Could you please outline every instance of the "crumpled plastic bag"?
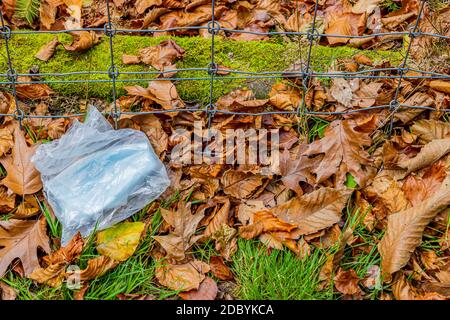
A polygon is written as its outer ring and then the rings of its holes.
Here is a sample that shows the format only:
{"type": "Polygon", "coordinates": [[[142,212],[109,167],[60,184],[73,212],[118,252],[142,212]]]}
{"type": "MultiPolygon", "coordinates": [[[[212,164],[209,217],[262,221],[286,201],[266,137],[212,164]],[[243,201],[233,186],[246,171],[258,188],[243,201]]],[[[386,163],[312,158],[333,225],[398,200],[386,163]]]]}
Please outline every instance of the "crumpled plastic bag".
{"type": "Polygon", "coordinates": [[[44,195],[63,227],[62,244],[65,245],[79,230],[83,237],[87,237],[95,230],[105,229],[127,218],[161,195],[166,190],[170,183],[165,167],[155,153],[147,137],[143,132],[131,129],[114,130],[97,108],[90,106],[87,119],[83,124],[76,120],[64,135],[60,139],[39,146],[32,160],[36,168],[41,173],[44,195]]]}

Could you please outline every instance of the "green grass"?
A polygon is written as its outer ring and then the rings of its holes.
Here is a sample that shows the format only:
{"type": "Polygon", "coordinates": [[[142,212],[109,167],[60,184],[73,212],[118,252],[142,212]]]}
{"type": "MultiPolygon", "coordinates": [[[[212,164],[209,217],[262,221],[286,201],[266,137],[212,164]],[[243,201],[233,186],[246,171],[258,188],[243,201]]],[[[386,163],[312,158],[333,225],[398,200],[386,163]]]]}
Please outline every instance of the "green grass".
{"type": "Polygon", "coordinates": [[[239,240],[237,253],[233,258],[233,270],[235,274],[238,287],[236,294],[238,299],[253,300],[251,299],[272,300],[308,300],[333,299],[333,294],[332,287],[323,290],[319,290],[319,282],[318,277],[321,267],[326,260],[326,255],[323,251],[313,250],[310,256],[300,260],[292,251],[282,250],[284,251],[274,250],[269,254],[266,247],[257,241],[251,241],[239,240]]]}
{"type": "MultiPolygon", "coordinates": [[[[267,41],[254,41],[242,42],[219,38],[215,41],[215,60],[218,64],[238,70],[254,72],[271,71],[283,71],[296,61],[306,60],[307,44],[300,46],[297,41],[286,42],[276,37],[267,41]]],[[[53,39],[53,35],[43,34],[35,35],[13,35],[10,41],[10,47],[13,66],[18,73],[27,73],[32,66],[39,65],[41,73],[62,73],[78,71],[107,71],[110,62],[108,41],[104,38],[100,44],[84,53],[70,53],[59,47],[54,57],[47,62],[42,62],[34,57],[41,47],[53,39]]],[[[59,95],[86,98],[96,97],[111,100],[111,86],[110,82],[100,83],[89,83],[85,80],[93,79],[109,81],[108,75],[89,74],[63,77],[49,76],[45,80],[51,81],[81,80],[79,84],[67,83],[56,83],[50,85],[59,95]]],[[[141,65],[122,65],[122,54],[136,54],[143,47],[156,45],[169,37],[152,37],[115,35],[114,40],[114,60],[120,72],[143,71],[155,71],[151,66],[141,65]]],[[[210,61],[210,40],[198,37],[172,37],[186,52],[183,60],[176,63],[178,68],[206,68],[210,61]]],[[[176,82],[177,89],[182,99],[189,102],[207,103],[209,95],[209,74],[205,71],[183,71],[176,74],[177,78],[202,77],[206,80],[189,80],[176,82]]],[[[237,74],[223,77],[217,76],[213,90],[213,100],[240,86],[252,88],[258,96],[266,96],[275,79],[245,79],[246,75],[237,74]],[[226,79],[231,76],[242,78],[226,79]]],[[[351,58],[354,54],[363,52],[353,48],[314,46],[312,53],[312,68],[316,71],[325,71],[339,58],[351,58]]],[[[124,86],[137,84],[146,87],[148,82],[140,79],[154,78],[156,75],[134,75],[120,74],[117,85],[118,96],[125,94],[124,86]]],[[[389,60],[395,65],[401,61],[401,53],[382,51],[363,51],[374,61],[389,60]]],[[[7,69],[5,50],[1,47],[0,64],[0,72],[5,73],[7,69]]],[[[60,41],[67,44],[71,43],[71,35],[59,34],[60,41]]]]}

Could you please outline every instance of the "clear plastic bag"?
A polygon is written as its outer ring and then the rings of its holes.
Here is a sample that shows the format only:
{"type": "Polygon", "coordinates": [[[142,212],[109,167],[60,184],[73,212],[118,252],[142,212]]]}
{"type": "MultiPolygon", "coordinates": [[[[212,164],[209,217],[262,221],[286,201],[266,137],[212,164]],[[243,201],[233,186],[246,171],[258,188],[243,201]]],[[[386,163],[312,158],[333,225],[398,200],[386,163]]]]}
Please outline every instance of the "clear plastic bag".
{"type": "Polygon", "coordinates": [[[44,195],[63,227],[62,244],[66,244],[79,230],[84,237],[89,236],[94,229],[101,230],[109,227],[127,218],[161,195],[170,184],[165,167],[154,152],[146,135],[142,132],[131,129],[114,130],[97,108],[90,106],[87,119],[83,124],[76,120],[64,135],[60,139],[39,146],[32,160],[41,176],[44,187],[44,195]]]}

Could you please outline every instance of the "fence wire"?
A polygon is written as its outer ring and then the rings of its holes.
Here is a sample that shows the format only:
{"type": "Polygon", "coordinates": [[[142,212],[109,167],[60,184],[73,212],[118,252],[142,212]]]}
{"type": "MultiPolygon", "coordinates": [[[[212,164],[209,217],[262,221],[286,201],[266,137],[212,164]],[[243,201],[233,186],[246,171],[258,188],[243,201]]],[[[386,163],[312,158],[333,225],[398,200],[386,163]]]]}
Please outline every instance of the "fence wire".
{"type": "MultiPolygon", "coordinates": [[[[11,116],[18,120],[21,125],[24,118],[67,118],[84,116],[84,113],[60,115],[39,115],[27,114],[21,109],[16,89],[17,85],[32,84],[48,84],[111,83],[112,109],[110,115],[114,120],[116,129],[121,115],[156,114],[164,114],[176,112],[199,112],[206,113],[208,121],[208,127],[210,127],[215,114],[254,116],[273,115],[295,115],[299,116],[330,115],[347,115],[366,111],[387,109],[390,111],[388,121],[388,135],[392,135],[395,113],[407,109],[418,109],[436,111],[447,113],[450,109],[438,109],[428,106],[413,106],[400,103],[398,100],[403,79],[437,79],[450,80],[450,75],[408,67],[407,63],[411,52],[413,41],[420,37],[432,37],[444,40],[450,40],[450,36],[421,31],[419,25],[423,17],[426,0],[420,0],[420,5],[416,19],[412,27],[407,31],[382,32],[364,35],[344,35],[320,33],[316,26],[318,12],[319,0],[315,0],[311,26],[308,31],[273,31],[263,32],[223,28],[215,17],[216,0],[211,1],[211,19],[206,26],[195,26],[177,27],[165,29],[145,29],[141,30],[116,28],[112,21],[110,1],[105,0],[107,20],[103,28],[86,28],[59,30],[12,30],[6,23],[0,8],[1,27],[0,31],[5,47],[8,69],[6,73],[0,73],[0,85],[10,87],[15,105],[15,112],[11,114],[0,114],[0,116],[11,116]],[[108,39],[109,45],[110,64],[108,70],[90,71],[81,71],[61,73],[33,73],[33,76],[43,78],[35,81],[19,81],[18,77],[31,75],[16,72],[11,58],[10,41],[12,36],[19,35],[57,34],[73,32],[86,31],[103,32],[108,39]],[[120,72],[114,61],[114,35],[119,34],[145,34],[156,35],[160,33],[183,31],[187,30],[206,30],[210,35],[210,60],[207,66],[192,68],[184,68],[160,71],[120,72]],[[215,37],[221,31],[230,34],[248,34],[260,36],[273,36],[277,35],[306,37],[308,42],[306,61],[301,63],[298,71],[282,71],[278,70],[257,72],[221,68],[216,62],[215,37]],[[403,61],[398,67],[382,68],[375,68],[353,72],[317,72],[312,70],[311,65],[313,47],[322,37],[335,38],[362,39],[388,36],[408,36],[409,40],[403,61]],[[276,111],[250,112],[219,110],[213,100],[213,92],[217,74],[221,72],[225,72],[235,76],[221,76],[219,80],[252,79],[271,79],[290,78],[301,79],[302,100],[295,111],[276,111]],[[307,110],[305,102],[306,95],[311,86],[312,79],[321,77],[332,78],[387,79],[396,79],[397,83],[392,100],[388,104],[384,105],[366,107],[344,111],[319,111],[307,110]],[[162,80],[181,81],[196,81],[200,80],[209,81],[209,92],[208,103],[203,107],[129,112],[122,111],[117,101],[117,90],[116,86],[117,82],[158,81],[162,80]],[[120,75],[150,76],[183,71],[202,71],[207,72],[209,76],[201,77],[143,78],[121,79],[120,75]],[[67,77],[87,74],[92,75],[107,75],[110,79],[97,79],[45,80],[45,77],[67,77]],[[387,73],[391,72],[396,74],[378,75],[379,72],[387,73]],[[410,71],[416,74],[407,75],[410,71]]],[[[299,47],[299,59],[302,54],[299,47]]]]}

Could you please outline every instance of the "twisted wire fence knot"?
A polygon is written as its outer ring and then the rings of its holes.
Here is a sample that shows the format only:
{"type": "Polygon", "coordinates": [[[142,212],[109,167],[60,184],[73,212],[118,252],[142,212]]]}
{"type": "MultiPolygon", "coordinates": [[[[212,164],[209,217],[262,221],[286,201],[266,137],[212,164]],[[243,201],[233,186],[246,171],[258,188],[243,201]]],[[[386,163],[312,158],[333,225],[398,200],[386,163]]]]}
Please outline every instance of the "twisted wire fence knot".
{"type": "Polygon", "coordinates": [[[23,110],[21,109],[16,109],[13,113],[13,118],[18,121],[19,121],[20,126],[22,122],[25,117],[25,114],[23,110]]]}
{"type": "Polygon", "coordinates": [[[112,37],[116,35],[117,31],[117,29],[113,23],[111,22],[112,23],[107,23],[105,24],[103,29],[104,33],[107,37],[112,37]]]}
{"type": "Polygon", "coordinates": [[[17,82],[18,76],[18,75],[15,69],[11,67],[12,68],[8,68],[6,75],[7,79],[8,79],[13,83],[17,82]]]}
{"type": "Polygon", "coordinates": [[[307,33],[306,37],[308,41],[313,41],[317,38],[318,39],[320,39],[321,35],[318,30],[314,27],[307,33]]]}
{"type": "Polygon", "coordinates": [[[210,64],[209,62],[208,69],[208,74],[217,74],[219,70],[219,67],[217,63],[213,62],[211,62],[210,64]]]}
{"type": "Polygon", "coordinates": [[[5,40],[9,40],[11,37],[12,32],[10,27],[6,25],[2,25],[1,27],[0,25],[0,32],[2,36],[5,40]]]}
{"type": "Polygon", "coordinates": [[[207,23],[207,29],[208,33],[212,34],[217,35],[221,29],[221,27],[220,23],[214,20],[212,20],[207,23]]]}
{"type": "Polygon", "coordinates": [[[400,107],[401,106],[398,100],[393,100],[389,102],[389,111],[392,112],[396,112],[400,107]]]}
{"type": "Polygon", "coordinates": [[[120,75],[118,67],[116,65],[112,65],[108,67],[108,69],[107,74],[108,72],[108,77],[112,79],[117,79],[119,76],[120,75]]]}

